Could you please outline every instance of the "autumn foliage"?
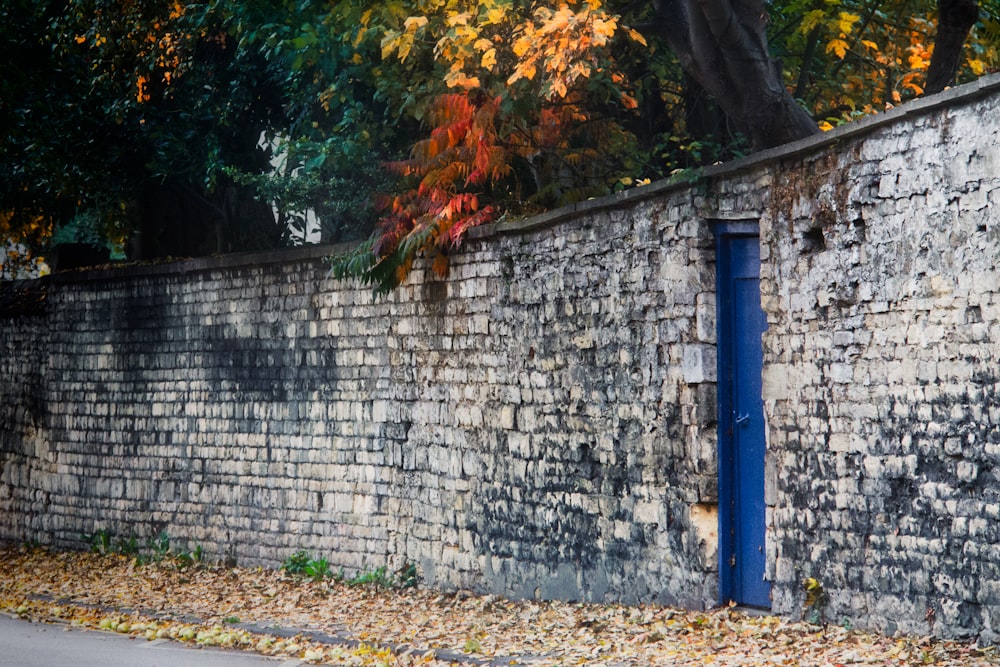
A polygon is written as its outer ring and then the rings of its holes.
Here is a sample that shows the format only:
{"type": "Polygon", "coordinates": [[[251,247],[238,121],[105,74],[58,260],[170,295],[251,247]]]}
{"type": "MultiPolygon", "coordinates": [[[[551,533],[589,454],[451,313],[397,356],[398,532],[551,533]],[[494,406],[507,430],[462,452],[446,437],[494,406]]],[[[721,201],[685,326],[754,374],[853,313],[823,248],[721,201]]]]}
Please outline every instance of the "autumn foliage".
{"type": "MultiPolygon", "coordinates": [[[[395,276],[384,275],[394,282],[401,282],[409,272],[416,249],[432,255],[432,269],[440,276],[447,275],[449,250],[458,244],[467,229],[492,219],[496,208],[490,205],[480,207],[477,191],[487,184],[499,182],[510,172],[509,155],[497,138],[495,120],[501,99],[482,96],[472,100],[468,94],[448,94],[436,97],[426,115],[433,128],[429,137],[414,144],[410,159],[387,164],[390,170],[416,182],[415,187],[393,196],[383,196],[382,207],[384,214],[379,223],[371,252],[395,271],[395,276]]],[[[372,269],[382,275],[384,269],[377,265],[372,269]]]]}
{"type": "MultiPolygon", "coordinates": [[[[390,289],[407,277],[416,254],[427,254],[434,272],[443,277],[448,271],[448,253],[460,243],[467,229],[494,220],[504,199],[523,200],[526,189],[536,202],[563,203],[605,191],[617,176],[603,169],[601,154],[622,149],[632,138],[595,100],[626,110],[638,107],[624,74],[617,68],[608,47],[620,30],[619,18],[604,10],[599,0],[560,3],[556,8],[538,4],[530,11],[516,12],[509,3],[489,1],[437,4],[435,13],[398,18],[398,28],[387,30],[381,40],[381,57],[404,66],[422,45],[433,44],[429,51],[440,73],[441,92],[429,98],[418,112],[430,136],[414,143],[408,159],[386,164],[410,186],[397,194],[383,198],[383,214],[372,241],[334,263],[334,274],[360,276],[382,289],[390,289]]],[[[625,28],[625,37],[643,46],[647,43],[637,31],[625,28]]]]}
{"type": "MultiPolygon", "coordinates": [[[[776,33],[784,37],[776,46],[786,62],[786,82],[824,129],[867,115],[877,113],[923,93],[934,48],[937,12],[934,3],[917,4],[848,2],[815,4],[794,0],[775,15],[776,33]]],[[[980,26],[968,44],[959,67],[965,78],[977,77],[997,66],[1000,31],[996,16],[985,12],[980,26]]]]}

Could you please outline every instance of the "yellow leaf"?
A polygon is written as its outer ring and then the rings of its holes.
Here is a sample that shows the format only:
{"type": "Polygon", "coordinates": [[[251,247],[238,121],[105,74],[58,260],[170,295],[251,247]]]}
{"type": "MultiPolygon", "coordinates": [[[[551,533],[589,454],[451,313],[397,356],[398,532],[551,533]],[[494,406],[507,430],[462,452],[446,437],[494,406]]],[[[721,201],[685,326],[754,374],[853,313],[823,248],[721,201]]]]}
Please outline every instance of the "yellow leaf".
{"type": "Polygon", "coordinates": [[[879,49],[877,44],[870,40],[861,40],[861,44],[866,47],[878,53],[879,49]]]}
{"type": "Polygon", "coordinates": [[[849,45],[842,39],[834,39],[829,42],[826,48],[826,53],[834,52],[838,58],[843,59],[846,55],[849,45]]]}
{"type": "MultiPolygon", "coordinates": [[[[403,283],[409,274],[412,267],[412,258],[409,258],[396,268],[396,275],[398,282],[403,283]]],[[[363,647],[366,645],[362,644],[361,646],[363,647]]]]}
{"type": "Polygon", "coordinates": [[[146,91],[147,80],[145,76],[140,75],[137,79],[137,86],[136,99],[139,104],[150,100],[150,95],[146,91]]]}
{"type": "Polygon", "coordinates": [[[594,19],[593,24],[593,30],[594,34],[606,38],[612,38],[616,29],[616,21],[613,19],[606,20],[598,19],[594,19]]]}
{"type": "Polygon", "coordinates": [[[522,78],[532,80],[536,73],[536,68],[534,64],[530,62],[519,63],[514,72],[507,80],[508,85],[512,84],[522,78]]]}
{"type": "Polygon", "coordinates": [[[502,23],[506,15],[506,10],[503,6],[489,9],[486,14],[485,19],[481,22],[485,25],[493,25],[502,23]]]}
{"type": "Polygon", "coordinates": [[[633,29],[629,28],[627,30],[628,35],[631,39],[636,42],[643,46],[647,46],[648,45],[644,37],[640,33],[633,29]]]}
{"type": "Polygon", "coordinates": [[[466,12],[451,14],[446,20],[447,26],[454,27],[460,25],[467,25],[470,18],[470,14],[466,12]]]}
{"type": "Polygon", "coordinates": [[[908,57],[908,64],[912,70],[922,70],[926,69],[930,65],[918,54],[914,54],[908,57]]]}
{"type": "Polygon", "coordinates": [[[407,34],[402,36],[398,49],[398,57],[400,62],[404,62],[410,53],[414,42],[413,35],[407,34]]]}
{"type": "Polygon", "coordinates": [[[478,32],[474,27],[464,26],[456,26],[450,33],[456,41],[462,44],[473,43],[478,36],[478,32]]]}
{"type": "Polygon", "coordinates": [[[428,24],[428,18],[424,16],[411,16],[404,21],[404,28],[407,33],[415,33],[420,28],[428,24]]]}
{"type": "Polygon", "coordinates": [[[804,35],[809,33],[823,22],[826,17],[825,11],[821,9],[816,9],[806,13],[799,28],[800,33],[804,35]]]}
{"type": "Polygon", "coordinates": [[[860,20],[860,16],[858,15],[847,12],[841,12],[839,16],[838,25],[838,30],[846,35],[850,33],[854,23],[860,20]]]}
{"type": "Polygon", "coordinates": [[[986,66],[982,60],[978,59],[971,59],[968,61],[968,65],[972,72],[976,77],[981,76],[985,72],[986,66]]]}
{"type": "Polygon", "coordinates": [[[435,274],[440,277],[446,277],[448,273],[449,263],[449,258],[443,254],[437,254],[432,263],[432,269],[435,274]]]}
{"type": "Polygon", "coordinates": [[[824,132],[832,130],[834,126],[829,122],[825,120],[821,120],[818,124],[819,129],[824,132]]]}
{"type": "MultiPolygon", "coordinates": [[[[514,42],[513,49],[514,54],[519,58],[525,55],[531,46],[531,38],[527,36],[521,36],[514,42]]],[[[530,76],[526,78],[531,78],[530,76]]]]}
{"type": "Polygon", "coordinates": [[[493,48],[493,41],[489,39],[485,38],[481,38],[476,40],[473,46],[476,50],[483,52],[493,48]]]}
{"type": "Polygon", "coordinates": [[[483,54],[481,61],[481,67],[488,70],[492,69],[496,62],[496,48],[491,48],[483,54]]]}
{"type": "Polygon", "coordinates": [[[445,82],[447,86],[451,88],[458,87],[469,89],[472,88],[476,88],[480,86],[480,81],[478,77],[469,77],[464,72],[458,71],[451,71],[445,77],[445,82]]]}
{"type": "Polygon", "coordinates": [[[381,56],[384,61],[396,50],[400,35],[394,31],[387,31],[381,42],[381,56]]]}

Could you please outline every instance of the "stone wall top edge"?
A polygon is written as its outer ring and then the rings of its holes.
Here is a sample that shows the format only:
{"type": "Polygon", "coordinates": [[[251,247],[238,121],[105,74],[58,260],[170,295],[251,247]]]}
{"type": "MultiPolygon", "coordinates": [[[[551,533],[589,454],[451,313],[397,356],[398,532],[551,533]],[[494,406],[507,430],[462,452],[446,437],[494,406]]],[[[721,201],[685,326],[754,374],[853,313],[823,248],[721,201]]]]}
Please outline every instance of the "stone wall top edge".
{"type": "MultiPolygon", "coordinates": [[[[585,215],[628,207],[667,193],[691,188],[694,180],[726,178],[755,168],[817,152],[831,145],[859,138],[880,128],[910,118],[958,105],[1000,91],[1000,73],[981,77],[973,82],[952,88],[937,94],[913,100],[880,114],[863,118],[826,132],[770,149],[763,150],[741,159],[704,168],[693,178],[671,178],[614,194],[577,203],[524,219],[498,222],[469,230],[467,237],[473,240],[530,233],[554,227],[585,215]]],[[[321,245],[194,258],[170,262],[107,267],[53,274],[50,278],[54,284],[67,284],[135,277],[175,275],[215,270],[318,260],[350,250],[352,243],[321,245]]]]}
{"type": "Polygon", "coordinates": [[[236,253],[153,263],[139,263],[116,266],[108,266],[54,273],[46,278],[57,284],[69,284],[126,278],[178,275],[216,270],[320,260],[351,249],[353,245],[349,243],[332,245],[313,245],[264,251],[236,253]]]}
{"type": "Polygon", "coordinates": [[[697,180],[723,178],[762,166],[816,152],[831,145],[862,137],[880,128],[906,119],[969,102],[1000,90],[1000,73],[984,76],[972,82],[951,88],[937,94],[912,100],[879,114],[868,116],[825,132],[769,149],[726,163],[708,166],[689,178],[671,178],[655,182],[648,185],[567,206],[529,218],[495,223],[470,230],[469,236],[473,238],[485,238],[496,235],[511,235],[549,228],[584,214],[630,206],[671,191],[689,188],[697,180]]]}

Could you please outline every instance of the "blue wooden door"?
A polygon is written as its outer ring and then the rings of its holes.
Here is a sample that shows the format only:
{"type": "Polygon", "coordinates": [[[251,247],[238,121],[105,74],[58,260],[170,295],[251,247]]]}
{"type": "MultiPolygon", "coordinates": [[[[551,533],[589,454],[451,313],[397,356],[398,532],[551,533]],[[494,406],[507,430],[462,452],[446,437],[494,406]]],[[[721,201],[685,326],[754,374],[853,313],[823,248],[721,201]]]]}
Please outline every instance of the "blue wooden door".
{"type": "Polygon", "coordinates": [[[765,432],[762,398],[762,357],[761,336],[766,328],[766,319],[761,308],[759,278],[760,265],[759,242],[755,226],[748,223],[730,223],[717,229],[717,284],[719,364],[719,437],[720,595],[721,601],[770,608],[770,583],[764,579],[766,565],[764,484],[765,432]]]}

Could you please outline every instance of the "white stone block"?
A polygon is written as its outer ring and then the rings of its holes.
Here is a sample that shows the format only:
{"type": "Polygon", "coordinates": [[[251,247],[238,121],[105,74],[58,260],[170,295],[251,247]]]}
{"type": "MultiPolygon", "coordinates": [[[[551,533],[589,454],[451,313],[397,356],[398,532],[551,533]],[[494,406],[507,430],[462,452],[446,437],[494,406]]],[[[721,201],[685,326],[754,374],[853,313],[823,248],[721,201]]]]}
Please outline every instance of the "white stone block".
{"type": "Polygon", "coordinates": [[[690,344],[684,346],[682,352],[681,369],[684,382],[690,384],[697,384],[705,382],[715,382],[717,375],[716,347],[699,344],[690,344]]]}

